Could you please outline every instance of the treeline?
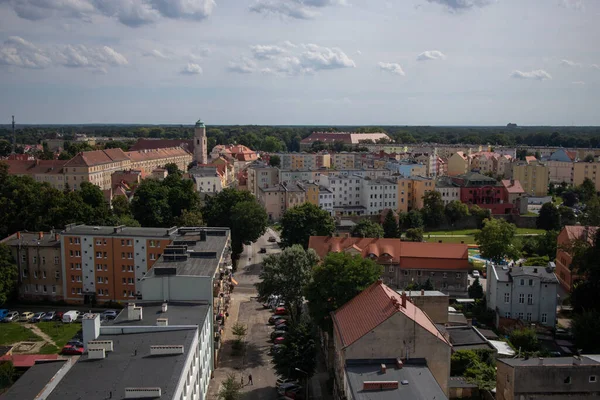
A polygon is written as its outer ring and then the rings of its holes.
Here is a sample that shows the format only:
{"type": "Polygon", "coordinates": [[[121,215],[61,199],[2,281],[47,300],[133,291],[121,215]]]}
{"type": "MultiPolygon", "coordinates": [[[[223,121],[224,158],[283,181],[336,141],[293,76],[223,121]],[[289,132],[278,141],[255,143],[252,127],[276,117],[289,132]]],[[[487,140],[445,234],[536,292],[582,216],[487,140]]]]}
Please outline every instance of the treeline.
{"type": "MultiPolygon", "coordinates": [[[[233,126],[208,126],[209,149],[218,144],[243,144],[253,149],[267,151],[299,151],[299,144],[301,140],[316,131],[385,132],[396,142],[408,144],[423,143],[456,144],[464,143],[515,146],[523,146],[600,147],[600,127],[454,127],[408,126],[361,127],[355,126],[276,126],[237,125],[233,126]]],[[[72,140],[77,133],[95,137],[142,138],[193,138],[194,127],[190,125],[149,126],[129,125],[68,125],[66,126],[29,126],[19,127],[16,132],[18,145],[39,144],[45,139],[54,138],[60,133],[65,140],[72,140]]],[[[12,135],[10,126],[0,126],[0,140],[10,142],[12,135]]]]}

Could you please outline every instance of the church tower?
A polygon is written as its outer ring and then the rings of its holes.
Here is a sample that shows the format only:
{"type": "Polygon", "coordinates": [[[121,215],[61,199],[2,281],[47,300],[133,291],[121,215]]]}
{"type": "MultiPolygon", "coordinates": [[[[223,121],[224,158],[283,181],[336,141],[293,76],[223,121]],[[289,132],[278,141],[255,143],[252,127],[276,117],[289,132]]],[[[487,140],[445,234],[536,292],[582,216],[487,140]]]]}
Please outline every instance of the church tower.
{"type": "Polygon", "coordinates": [[[202,120],[198,120],[195,125],[194,150],[194,160],[199,164],[208,164],[207,147],[207,141],[205,124],[202,120]]]}

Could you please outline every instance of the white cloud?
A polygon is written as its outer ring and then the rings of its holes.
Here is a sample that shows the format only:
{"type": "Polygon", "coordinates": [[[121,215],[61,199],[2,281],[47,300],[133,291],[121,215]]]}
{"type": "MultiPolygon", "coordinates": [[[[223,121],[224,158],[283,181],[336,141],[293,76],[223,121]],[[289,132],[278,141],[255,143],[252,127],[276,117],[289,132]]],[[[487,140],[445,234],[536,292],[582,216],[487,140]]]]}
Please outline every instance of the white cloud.
{"type": "Polygon", "coordinates": [[[347,5],[346,0],[257,0],[255,4],[251,5],[249,9],[253,12],[265,14],[272,14],[279,15],[296,19],[312,19],[321,14],[317,11],[317,9],[330,6],[343,5],[347,5]]]}
{"type": "Polygon", "coordinates": [[[426,0],[430,3],[436,3],[440,4],[444,6],[451,12],[456,12],[465,11],[474,8],[479,7],[483,7],[492,4],[496,2],[496,0],[426,0]]]}
{"type": "Polygon", "coordinates": [[[359,50],[358,50],[355,52],[359,55],[362,55],[362,52],[359,50]]]}
{"type": "Polygon", "coordinates": [[[564,59],[560,61],[560,64],[565,66],[572,67],[580,67],[583,65],[580,63],[578,63],[570,60],[564,59]]]}
{"type": "Polygon", "coordinates": [[[159,50],[155,49],[152,50],[144,53],[143,54],[144,56],[149,57],[153,57],[159,59],[168,59],[169,57],[159,50]]]}
{"type": "Polygon", "coordinates": [[[398,63],[393,63],[379,62],[378,65],[381,70],[394,74],[398,75],[405,76],[405,73],[402,68],[398,63]]]}
{"type": "Polygon", "coordinates": [[[596,69],[600,69],[600,65],[596,64],[591,64],[590,67],[596,69]]]}
{"type": "Polygon", "coordinates": [[[445,55],[440,51],[436,50],[432,50],[430,51],[426,51],[418,55],[417,58],[418,61],[437,60],[441,60],[446,59],[446,55],[445,55]]]}
{"type": "Polygon", "coordinates": [[[510,75],[510,77],[518,79],[522,79],[543,80],[551,80],[552,76],[544,70],[535,70],[527,72],[523,72],[518,70],[513,71],[510,75]]]}
{"type": "Polygon", "coordinates": [[[572,84],[577,85],[585,85],[585,82],[583,81],[575,81],[573,82],[572,83],[572,84]]]}
{"type": "Polygon", "coordinates": [[[33,44],[18,36],[10,36],[4,43],[0,45],[0,65],[6,65],[24,68],[41,69],[50,65],[52,61],[45,51],[44,51],[33,44]]]}
{"type": "Polygon", "coordinates": [[[185,75],[199,75],[203,73],[203,71],[201,67],[197,64],[193,63],[188,63],[180,72],[180,74],[185,75]]]}
{"type": "Polygon", "coordinates": [[[8,4],[20,18],[31,20],[39,20],[57,16],[76,17],[83,18],[86,14],[94,12],[94,6],[87,0],[6,0],[0,1],[8,4]]]}
{"type": "Polygon", "coordinates": [[[308,68],[314,70],[331,69],[348,68],[352,68],[356,67],[354,61],[347,56],[340,48],[329,48],[320,46],[313,44],[308,44],[303,46],[308,50],[301,54],[302,63],[308,68]]]}
{"type": "Polygon", "coordinates": [[[245,57],[241,57],[238,61],[230,61],[228,67],[228,71],[238,73],[246,74],[250,73],[255,72],[257,67],[256,63],[252,60],[245,57]]]}
{"type": "Polygon", "coordinates": [[[271,59],[277,56],[286,52],[286,50],[278,46],[270,45],[255,45],[250,47],[253,54],[254,58],[262,60],[271,59]]]}
{"type": "Polygon", "coordinates": [[[584,10],[585,6],[584,7],[584,2],[581,0],[560,0],[558,5],[564,8],[565,8],[579,11],[584,10]]]}

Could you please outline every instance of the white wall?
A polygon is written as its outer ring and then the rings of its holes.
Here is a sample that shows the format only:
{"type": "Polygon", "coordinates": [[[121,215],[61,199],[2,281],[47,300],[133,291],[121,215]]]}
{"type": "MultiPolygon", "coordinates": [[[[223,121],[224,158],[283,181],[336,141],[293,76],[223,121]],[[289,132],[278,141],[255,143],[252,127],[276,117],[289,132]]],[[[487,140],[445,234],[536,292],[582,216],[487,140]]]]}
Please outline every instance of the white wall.
{"type": "Polygon", "coordinates": [[[212,277],[184,276],[176,275],[178,276],[159,276],[147,277],[140,281],[140,289],[143,301],[197,301],[204,300],[212,303],[213,299],[212,282],[212,277]]]}

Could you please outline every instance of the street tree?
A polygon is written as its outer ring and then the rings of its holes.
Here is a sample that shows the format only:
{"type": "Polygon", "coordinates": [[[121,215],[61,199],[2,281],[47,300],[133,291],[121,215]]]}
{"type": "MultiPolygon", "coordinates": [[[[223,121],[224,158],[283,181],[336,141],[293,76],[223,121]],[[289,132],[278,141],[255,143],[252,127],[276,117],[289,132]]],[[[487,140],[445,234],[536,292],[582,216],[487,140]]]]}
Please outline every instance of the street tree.
{"type": "Polygon", "coordinates": [[[475,299],[479,299],[483,298],[484,294],[483,288],[480,282],[480,281],[478,276],[468,288],[468,292],[469,298],[475,299]]]}
{"type": "Polygon", "coordinates": [[[538,229],[543,229],[548,231],[553,230],[561,230],[561,221],[559,209],[551,202],[549,202],[542,205],[538,216],[536,220],[536,225],[538,229]]]}
{"type": "Polygon", "coordinates": [[[266,301],[270,295],[276,294],[281,296],[282,303],[285,303],[286,308],[292,312],[292,316],[295,320],[299,316],[304,297],[304,291],[310,281],[312,268],[318,263],[319,258],[313,249],[305,250],[301,245],[294,245],[284,249],[281,253],[273,254],[266,257],[263,262],[263,268],[260,274],[260,280],[256,285],[258,293],[258,297],[260,301],[266,301]]]}
{"type": "Polygon", "coordinates": [[[431,191],[426,193],[423,197],[423,207],[421,211],[424,221],[427,226],[432,228],[440,226],[445,220],[444,208],[444,204],[440,193],[436,191],[431,191]]]}
{"type": "Polygon", "coordinates": [[[384,236],[386,238],[400,238],[400,230],[394,214],[394,211],[390,209],[386,214],[383,224],[384,236]]]}
{"type": "Polygon", "coordinates": [[[400,217],[400,226],[402,230],[423,228],[424,226],[423,216],[418,210],[412,210],[407,213],[402,213],[400,217]]]}
{"type": "Polygon", "coordinates": [[[0,244],[0,306],[4,304],[11,296],[16,286],[18,275],[17,266],[8,245],[4,244],[0,244]]]}
{"type": "Polygon", "coordinates": [[[234,374],[229,374],[226,379],[222,383],[220,389],[217,396],[218,400],[240,400],[242,396],[241,390],[243,385],[235,376],[234,374]]]}
{"type": "Polygon", "coordinates": [[[484,225],[482,229],[475,234],[475,240],[479,246],[480,252],[483,258],[488,259],[496,263],[498,263],[506,259],[512,260],[518,258],[519,252],[515,242],[516,226],[502,219],[489,219],[484,221],[484,225]]]}
{"type": "Polygon", "coordinates": [[[278,375],[299,380],[310,378],[314,374],[316,366],[317,350],[317,338],[315,328],[309,318],[303,318],[297,322],[290,323],[289,329],[281,349],[273,354],[273,362],[274,368],[278,375]]]}
{"type": "Polygon", "coordinates": [[[310,236],[331,236],[335,230],[335,223],[333,219],[327,211],[321,209],[317,206],[310,203],[304,203],[304,204],[290,208],[284,214],[281,221],[282,228],[281,237],[284,246],[291,246],[298,243],[307,249],[310,236]]]}
{"type": "Polygon", "coordinates": [[[453,200],[446,205],[445,210],[445,215],[448,220],[452,226],[458,221],[467,217],[470,215],[468,206],[465,204],[457,200],[453,200]]]}
{"type": "Polygon", "coordinates": [[[373,261],[360,255],[351,255],[347,253],[329,253],[321,263],[312,269],[312,278],[306,289],[305,296],[309,303],[309,311],[315,323],[325,329],[332,330],[330,313],[336,310],[378,279],[382,272],[382,267],[373,261]]]}
{"type": "Polygon", "coordinates": [[[371,238],[380,238],[384,236],[384,230],[381,225],[367,218],[363,218],[352,228],[351,233],[352,237],[371,238]]]}

